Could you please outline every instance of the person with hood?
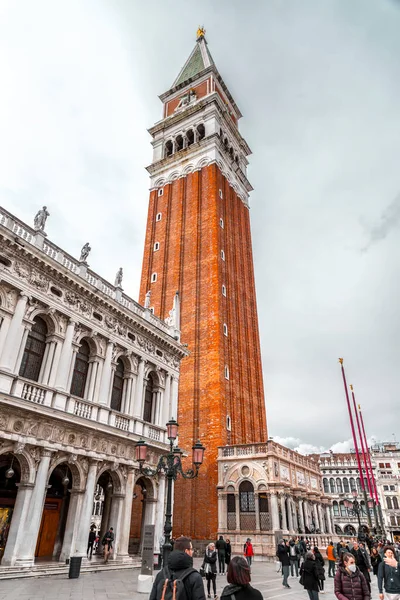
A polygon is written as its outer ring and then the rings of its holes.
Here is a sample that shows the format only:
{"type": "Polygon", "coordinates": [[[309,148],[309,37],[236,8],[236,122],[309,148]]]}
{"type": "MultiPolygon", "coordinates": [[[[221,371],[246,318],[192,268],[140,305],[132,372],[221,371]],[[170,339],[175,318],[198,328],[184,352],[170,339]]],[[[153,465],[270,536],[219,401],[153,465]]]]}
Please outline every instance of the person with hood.
{"type": "Polygon", "coordinates": [[[248,537],[244,545],[244,555],[247,561],[249,566],[251,567],[252,559],[254,555],[254,552],[253,547],[251,543],[251,539],[249,538],[248,537]]]}
{"type": "Polygon", "coordinates": [[[285,540],[281,539],[278,545],[277,552],[277,557],[281,564],[282,569],[283,583],[283,587],[290,588],[288,581],[290,563],[289,550],[289,546],[285,540]]]}
{"type": "Polygon", "coordinates": [[[300,576],[299,575],[299,564],[300,550],[294,539],[292,538],[289,542],[289,547],[290,569],[290,573],[293,578],[294,576],[294,570],[296,573],[296,577],[300,576]]]}
{"type": "Polygon", "coordinates": [[[378,582],[379,596],[380,600],[384,599],[383,587],[385,589],[386,597],[391,600],[400,600],[400,566],[395,554],[395,548],[389,545],[384,547],[384,560],[379,564],[378,575],[378,582]]]}
{"type": "Polygon", "coordinates": [[[358,541],[354,541],[353,548],[349,551],[353,555],[355,559],[355,563],[359,569],[366,579],[369,590],[371,591],[370,581],[371,582],[369,571],[371,571],[371,564],[367,553],[363,545],[358,543],[358,541]]]}
{"type": "Polygon", "coordinates": [[[191,539],[187,537],[181,536],[175,540],[174,549],[169,555],[167,560],[167,564],[157,575],[153,585],[149,600],[161,600],[165,586],[169,586],[171,590],[175,580],[180,580],[183,584],[187,600],[205,600],[204,586],[202,577],[197,570],[193,568],[193,548],[191,539]]]}
{"type": "Polygon", "coordinates": [[[319,588],[321,593],[325,593],[324,590],[325,570],[325,566],[324,559],[322,555],[317,546],[315,546],[313,550],[314,556],[315,556],[316,568],[319,581],[319,588]]]}
{"type": "Polygon", "coordinates": [[[218,555],[218,560],[219,574],[224,574],[225,572],[226,554],[226,549],[227,545],[222,535],[221,534],[216,544],[216,548],[218,555]]]}
{"type": "Polygon", "coordinates": [[[205,553],[202,567],[203,567],[207,583],[207,598],[211,598],[210,591],[211,585],[212,581],[214,595],[214,599],[218,598],[217,597],[216,590],[216,581],[217,569],[216,565],[217,559],[217,554],[214,543],[210,543],[207,547],[205,553]]]}
{"type": "Polygon", "coordinates": [[[224,588],[220,597],[220,600],[233,600],[233,596],[237,600],[263,600],[263,596],[260,591],[254,588],[250,585],[251,577],[250,567],[244,558],[239,556],[233,558],[229,564],[227,572],[227,577],[228,585],[224,588]]]}
{"type": "Polygon", "coordinates": [[[357,566],[353,554],[349,553],[342,553],[340,559],[339,567],[336,573],[334,581],[334,590],[337,600],[371,600],[370,592],[365,578],[357,566]]]}
{"type": "Polygon", "coordinates": [[[319,600],[319,581],[316,562],[314,552],[308,551],[305,556],[304,561],[300,569],[300,584],[307,590],[310,600],[319,600]]]}

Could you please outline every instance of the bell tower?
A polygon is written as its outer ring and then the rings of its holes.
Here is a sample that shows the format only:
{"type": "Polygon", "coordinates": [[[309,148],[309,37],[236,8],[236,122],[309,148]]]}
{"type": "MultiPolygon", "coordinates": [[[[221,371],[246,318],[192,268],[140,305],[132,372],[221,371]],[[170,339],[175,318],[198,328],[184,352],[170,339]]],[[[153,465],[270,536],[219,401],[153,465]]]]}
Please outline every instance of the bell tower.
{"type": "Polygon", "coordinates": [[[150,308],[162,319],[167,319],[176,291],[179,291],[182,342],[187,343],[190,355],[182,362],[179,389],[178,413],[179,431],[179,445],[186,449],[198,438],[207,448],[198,479],[189,482],[178,480],[175,486],[174,511],[174,535],[189,535],[196,539],[215,539],[218,527],[217,484],[217,458],[219,446],[266,441],[267,433],[249,212],[249,194],[252,189],[246,174],[250,149],[238,129],[240,110],[219,73],[207,45],[204,29],[198,29],[195,47],[169,90],[160,96],[163,106],[163,118],[148,131],[152,135],[153,161],[147,169],[151,180],[150,197],[139,301],[144,304],[146,292],[151,291],[150,308]]]}

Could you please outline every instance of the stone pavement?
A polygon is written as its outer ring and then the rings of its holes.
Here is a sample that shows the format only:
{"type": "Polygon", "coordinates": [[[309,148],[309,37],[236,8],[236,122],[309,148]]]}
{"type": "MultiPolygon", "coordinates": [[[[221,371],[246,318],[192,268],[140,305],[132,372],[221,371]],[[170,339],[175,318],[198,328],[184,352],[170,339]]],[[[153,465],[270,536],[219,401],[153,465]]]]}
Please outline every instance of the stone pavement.
{"type": "MultiPolygon", "coordinates": [[[[148,595],[136,593],[137,577],[139,573],[138,568],[119,571],[100,572],[81,575],[79,579],[71,580],[64,576],[54,576],[41,578],[0,581],[0,600],[147,600],[148,595]]],[[[292,589],[283,589],[281,582],[281,575],[276,573],[274,563],[254,562],[252,570],[252,584],[262,592],[264,598],[270,600],[275,599],[308,600],[308,594],[299,584],[298,579],[290,577],[288,582],[292,589]]],[[[325,582],[326,594],[320,594],[320,600],[334,600],[333,587],[333,579],[327,579],[325,582]]],[[[217,594],[219,595],[226,583],[226,578],[222,575],[217,575],[217,594]]],[[[373,576],[372,599],[379,598],[375,578],[373,576]]],[[[200,567],[201,560],[196,558],[195,563],[196,568],[200,567]]]]}

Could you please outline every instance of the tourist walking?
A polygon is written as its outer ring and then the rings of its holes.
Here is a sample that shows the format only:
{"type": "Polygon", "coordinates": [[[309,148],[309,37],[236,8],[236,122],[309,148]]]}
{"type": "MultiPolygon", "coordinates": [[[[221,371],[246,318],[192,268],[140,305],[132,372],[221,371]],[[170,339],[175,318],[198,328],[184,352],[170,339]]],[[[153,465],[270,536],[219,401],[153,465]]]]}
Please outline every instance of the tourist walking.
{"type": "Polygon", "coordinates": [[[371,588],[370,584],[371,580],[369,572],[371,571],[371,565],[368,554],[363,546],[354,540],[353,547],[350,551],[353,555],[355,559],[355,563],[365,578],[369,589],[371,592],[371,588]]]}
{"type": "Polygon", "coordinates": [[[94,527],[92,526],[90,530],[88,540],[87,555],[89,555],[90,560],[92,557],[94,544],[96,539],[96,535],[94,527]],[[89,554],[90,551],[90,556],[89,554]]]}
{"type": "Polygon", "coordinates": [[[317,546],[315,546],[313,550],[314,555],[315,557],[316,567],[319,583],[319,588],[321,593],[324,594],[325,566],[324,559],[322,555],[317,546]]]}
{"type": "Polygon", "coordinates": [[[251,573],[250,568],[246,560],[242,557],[238,556],[233,558],[228,565],[227,576],[228,585],[223,590],[220,599],[223,600],[263,600],[263,596],[260,591],[254,588],[250,585],[251,577],[251,573]]]}
{"type": "Polygon", "coordinates": [[[307,590],[310,600],[319,600],[319,581],[316,562],[314,552],[308,551],[305,556],[304,562],[301,566],[300,571],[300,584],[307,590]]]}
{"type": "Polygon", "coordinates": [[[376,546],[373,546],[371,550],[370,559],[372,568],[374,575],[378,576],[378,572],[379,566],[383,559],[379,552],[376,546]]]}
{"type": "Polygon", "coordinates": [[[111,526],[108,531],[105,534],[102,541],[102,544],[104,548],[104,562],[107,563],[109,558],[110,554],[112,554],[113,547],[113,543],[115,538],[114,534],[113,529],[111,526]]]}
{"type": "Polygon", "coordinates": [[[197,570],[193,568],[193,548],[191,538],[181,536],[175,540],[174,549],[168,556],[167,563],[157,575],[153,585],[149,600],[161,600],[163,596],[172,598],[174,589],[183,584],[187,600],[205,600],[204,586],[202,577],[197,570]]]}
{"type": "Polygon", "coordinates": [[[231,558],[231,554],[232,552],[230,540],[228,537],[226,540],[226,552],[225,561],[227,566],[229,565],[231,558]]]}
{"type": "Polygon", "coordinates": [[[218,566],[219,574],[223,574],[225,573],[226,551],[226,547],[227,545],[222,535],[221,535],[216,543],[216,548],[218,556],[218,566]]]}
{"type": "Polygon", "coordinates": [[[216,590],[216,582],[217,568],[216,564],[217,560],[217,554],[214,543],[210,543],[207,547],[205,553],[202,567],[203,567],[207,583],[207,598],[211,598],[210,590],[211,586],[211,582],[213,587],[214,599],[218,598],[217,597],[216,590]]]}
{"type": "Polygon", "coordinates": [[[251,543],[251,539],[249,538],[248,537],[244,545],[244,555],[247,561],[249,566],[251,567],[252,559],[254,555],[254,552],[253,547],[251,543]]]}
{"type": "Polygon", "coordinates": [[[333,577],[335,576],[336,568],[336,563],[337,553],[334,545],[332,541],[330,541],[326,551],[327,556],[328,560],[328,577],[333,577]]]}
{"type": "Polygon", "coordinates": [[[283,586],[287,588],[291,588],[288,583],[289,570],[290,566],[289,547],[286,541],[282,539],[278,544],[277,553],[277,557],[281,564],[283,580],[283,586]]]}
{"type": "Polygon", "coordinates": [[[387,599],[392,600],[400,600],[400,566],[395,554],[395,547],[387,545],[384,549],[384,560],[379,564],[378,573],[378,582],[379,596],[380,600],[384,599],[383,589],[385,590],[387,599]]]}
{"type": "Polygon", "coordinates": [[[289,547],[290,569],[290,573],[293,578],[295,572],[297,578],[299,575],[299,564],[300,550],[294,539],[292,538],[289,542],[289,547]]]}
{"type": "Polygon", "coordinates": [[[355,563],[355,559],[352,553],[341,553],[339,566],[334,579],[334,591],[338,600],[371,600],[370,591],[365,578],[355,563]]]}

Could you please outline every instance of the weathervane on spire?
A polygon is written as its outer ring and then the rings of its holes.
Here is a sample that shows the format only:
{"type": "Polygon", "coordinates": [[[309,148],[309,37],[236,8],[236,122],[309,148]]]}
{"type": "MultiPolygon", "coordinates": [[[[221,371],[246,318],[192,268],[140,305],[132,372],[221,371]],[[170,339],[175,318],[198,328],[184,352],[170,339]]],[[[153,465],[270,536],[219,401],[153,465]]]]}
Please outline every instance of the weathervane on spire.
{"type": "Polygon", "coordinates": [[[205,30],[204,26],[199,26],[197,30],[197,40],[201,38],[205,37],[206,30],[205,30]]]}

